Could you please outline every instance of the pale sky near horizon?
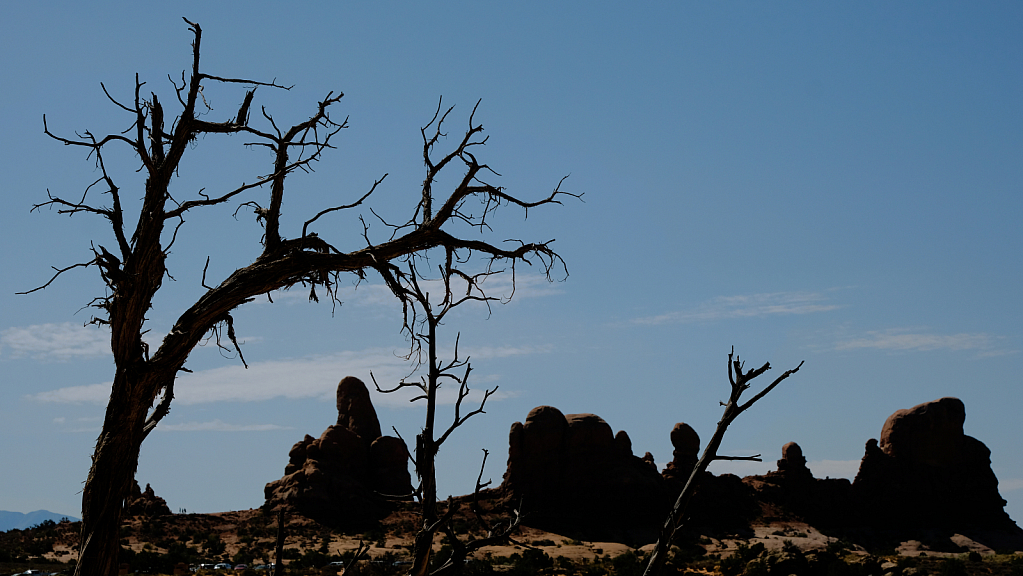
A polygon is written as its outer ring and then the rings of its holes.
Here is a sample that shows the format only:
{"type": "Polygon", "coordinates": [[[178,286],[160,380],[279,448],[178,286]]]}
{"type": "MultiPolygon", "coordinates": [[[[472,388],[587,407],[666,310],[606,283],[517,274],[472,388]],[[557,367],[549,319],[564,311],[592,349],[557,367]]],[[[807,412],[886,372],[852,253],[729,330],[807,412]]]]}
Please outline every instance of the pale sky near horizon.
{"type": "MultiPolygon", "coordinates": [[[[0,295],[0,509],[25,512],[40,508],[80,517],[80,496],[113,375],[106,332],[88,327],[88,302],[103,291],[95,270],[75,270],[39,293],[14,295],[46,282],[52,269],[89,259],[89,244],[112,244],[108,225],[95,218],[29,212],[47,193],[77,198],[98,175],[84,153],[44,137],[41,115],[58,135],[119,133],[132,122],[102,94],[130,101],[136,72],[168,107],[175,101],[170,81],[191,64],[190,35],[182,15],[203,25],[203,71],[296,86],[289,92],[259,88],[254,99],[283,124],[301,121],[330,90],[345,92],[334,114],[350,123],[313,173],[293,176],[285,206],[286,236],[322,207],[353,201],[385,173],[390,174],[367,205],[396,220],[410,216],[423,175],[420,131],[442,99],[455,107],[443,147],[453,145],[474,105],[490,139],[478,156],[501,175],[492,180],[520,197],[542,198],[567,174],[563,188],[585,197],[524,215],[509,208],[493,225],[497,237],[555,241],[571,275],[550,285],[526,269],[510,304],[462,310],[444,328],[447,348],[459,331],[478,387],[500,386],[487,411],[457,432],[441,454],[441,495],[471,492],[483,447],[491,451],[484,477],[501,482],[509,426],[540,404],[599,415],[662,465],[671,459],[670,429],[683,420],[709,439],[727,394],[726,356],[732,345],[749,366],[772,362],[771,377],[806,360],[802,369],[732,426],[722,448],[727,454],[764,454],[764,463],[715,464],[711,471],[750,474],[772,470],[784,442],[799,441],[816,477],[853,477],[865,445],[893,411],[945,396],[959,396],[967,407],[966,433],[986,443],[1011,517],[1023,519],[1023,453],[1018,448],[1023,264],[1023,6],[1017,3],[871,2],[843,5],[738,2],[610,3],[332,3],[312,4],[180,2],[170,4],[37,2],[12,5],[0,25],[5,82],[0,160],[4,171],[0,295]]],[[[342,307],[309,303],[301,289],[244,306],[234,315],[249,369],[211,345],[195,351],[170,414],[144,445],[137,476],[178,510],[209,512],[258,507],[266,483],[281,477],[291,445],[335,422],[334,388],[345,375],[391,383],[405,374],[398,307],[373,276],[357,288],[345,286],[342,307]]],[[[154,344],[201,291],[202,266],[210,255],[209,281],[218,281],[259,254],[260,227],[235,205],[188,219],[169,258],[170,274],[150,316],[154,344]]],[[[244,139],[207,136],[189,151],[174,189],[180,199],[235,186],[269,171],[265,152],[243,147],[244,139]]],[[[373,395],[383,427],[414,438],[423,412],[402,398],[373,395]]],[[[142,196],[132,156],[110,152],[109,167],[127,199],[142,196]]],[[[209,89],[210,119],[232,118],[245,90],[209,89]]],[[[350,249],[361,246],[352,216],[327,221],[320,234],[350,249]]]]}

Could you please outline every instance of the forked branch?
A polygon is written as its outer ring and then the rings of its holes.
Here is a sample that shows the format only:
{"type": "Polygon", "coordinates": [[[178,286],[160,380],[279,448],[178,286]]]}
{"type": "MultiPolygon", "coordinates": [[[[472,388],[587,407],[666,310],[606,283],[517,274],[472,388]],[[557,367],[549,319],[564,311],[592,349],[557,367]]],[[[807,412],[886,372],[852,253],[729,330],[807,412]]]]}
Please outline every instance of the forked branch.
{"type": "Polygon", "coordinates": [[[722,403],[725,407],[723,415],[713,435],[683,488],[662,527],[659,536],[644,572],[644,576],[653,576],[662,574],[668,551],[681,527],[686,510],[701,478],[712,461],[717,460],[759,460],[759,455],[747,457],[738,457],[718,456],[717,452],[728,426],[742,413],[782,382],[801,368],[803,361],[795,368],[785,372],[744,404],[740,404],[740,398],[743,392],[750,388],[750,382],[770,369],[769,363],[748,372],[744,372],[744,364],[734,357],[734,347],[728,356],[728,373],[731,389],[728,402],[722,403]]]}

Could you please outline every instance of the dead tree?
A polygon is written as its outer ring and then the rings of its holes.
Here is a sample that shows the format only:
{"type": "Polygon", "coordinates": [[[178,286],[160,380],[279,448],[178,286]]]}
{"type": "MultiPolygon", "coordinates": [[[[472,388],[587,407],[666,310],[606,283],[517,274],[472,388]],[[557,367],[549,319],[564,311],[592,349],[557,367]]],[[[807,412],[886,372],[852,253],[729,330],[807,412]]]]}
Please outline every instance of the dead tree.
{"type": "MultiPolygon", "coordinates": [[[[113,231],[113,250],[94,243],[90,260],[60,268],[38,291],[71,269],[95,267],[105,284],[105,294],[91,301],[97,312],[91,323],[109,326],[115,370],[110,398],[83,492],[81,549],[76,575],[116,575],[122,505],[135,474],[142,442],[171,408],[175,379],[196,345],[211,332],[239,351],[231,312],[254,297],[297,285],[310,287],[310,299],[315,299],[317,286],[336,301],[335,287],[343,273],[363,278],[365,271],[394,260],[432,249],[474,252],[497,262],[540,262],[547,271],[560,261],[550,242],[501,244],[484,241],[488,214],[508,203],[526,208],[559,203],[564,193],[558,188],[536,202],[525,202],[479,179],[489,170],[472,153],[486,141],[471,114],[467,130],[452,151],[435,164],[427,160],[428,178],[409,206],[415,216],[380,243],[371,242],[363,221],[363,245],[342,250],[311,230],[326,213],[358,207],[375,191],[382,178],[347,204],[327,208],[312,216],[289,239],[280,228],[287,177],[319,160],[346,122],[331,119],[331,111],[343,94],[328,93],[307,120],[284,129],[264,108],[259,129],[248,122],[255,88],[288,89],[280,84],[213,75],[200,70],[201,27],[186,20],[193,37],[191,67],[177,82],[171,77],[175,101],[173,121],[154,91],[144,95],[144,83],[135,78],[134,98],[126,105],[102,88],[112,103],[127,113],[129,129],[98,137],[88,131],[69,138],[52,134],[44,118],[44,133],[61,143],[86,150],[101,175],[77,200],[53,195],[33,209],[54,208],[64,214],[92,214],[105,219],[113,231]],[[168,270],[165,261],[187,216],[197,210],[233,202],[252,207],[265,233],[252,261],[238,268],[213,287],[202,284],[208,290],[180,315],[157,349],[152,352],[141,337],[147,330],[147,314],[168,270]],[[242,134],[246,145],[266,148],[274,158],[266,174],[227,190],[210,193],[201,188],[193,199],[175,200],[169,186],[178,174],[183,155],[202,144],[204,136],[242,134]],[[143,197],[137,214],[123,208],[122,193],[104,160],[107,149],[124,145],[138,158],[145,188],[130,195],[143,197]],[[203,89],[211,85],[248,87],[238,113],[220,123],[203,119],[210,112],[203,89]],[[465,171],[450,193],[435,200],[430,186],[441,169],[460,165],[465,171]],[[479,236],[462,238],[451,228],[466,224],[478,228],[479,236]],[[464,207],[473,201],[481,203],[483,211],[472,213],[464,207]],[[270,192],[263,205],[252,195],[262,190],[270,192]],[[108,206],[97,202],[98,193],[108,194],[108,206]]],[[[428,150],[437,143],[446,113],[436,121],[437,133],[426,141],[428,150]]]]}
{"type": "MultiPolygon", "coordinates": [[[[283,554],[285,538],[286,526],[285,522],[286,518],[286,511],[283,506],[278,510],[277,519],[277,531],[274,560],[271,566],[270,576],[283,576],[284,572],[283,559],[283,554]]],[[[359,551],[361,551],[362,546],[360,541],[359,551]]],[[[360,557],[357,553],[356,558],[360,557]]]]}
{"type": "Polygon", "coordinates": [[[487,455],[485,451],[473,496],[472,510],[488,532],[485,537],[462,542],[450,523],[459,504],[450,499],[445,515],[439,515],[436,476],[436,457],[441,447],[453,432],[472,417],[483,413],[487,401],[498,388],[485,389],[477,407],[463,413],[463,404],[470,394],[469,379],[472,368],[468,358],[461,358],[459,354],[459,336],[455,340],[452,359],[444,363],[439,357],[437,330],[449,312],[459,305],[474,302],[489,305],[499,299],[485,292],[483,285],[486,279],[505,271],[492,268],[493,261],[488,258],[483,272],[468,274],[461,268],[473,260],[470,255],[462,259],[457,249],[444,248],[438,279],[430,281],[420,272],[417,262],[425,260],[421,254],[413,254],[406,258],[407,271],[392,263],[385,263],[377,268],[387,285],[402,303],[404,312],[403,332],[409,337],[411,344],[409,356],[419,368],[425,366],[426,374],[417,381],[404,380],[394,387],[386,390],[377,385],[377,390],[383,393],[393,393],[410,387],[418,392],[411,402],[425,401],[425,424],[416,439],[413,461],[419,483],[413,494],[420,503],[421,526],[414,540],[412,565],[409,575],[426,576],[430,571],[433,542],[439,531],[448,534],[453,553],[435,569],[433,575],[459,573],[470,553],[485,546],[506,542],[520,523],[517,511],[507,523],[492,524],[483,517],[478,506],[478,493],[490,483],[481,483],[487,455]],[[441,432],[437,427],[438,391],[445,382],[458,386],[451,422],[441,432]],[[427,282],[435,286],[435,300],[431,300],[427,282]]]}
{"type": "Polygon", "coordinates": [[[721,403],[724,407],[724,413],[702,455],[695,466],[660,531],[658,539],[644,571],[644,576],[655,576],[661,574],[670,548],[683,524],[688,505],[697,487],[698,481],[713,460],[738,460],[761,461],[760,455],[735,457],[719,456],[717,452],[728,426],[742,413],[767,394],[783,381],[800,369],[802,361],[796,368],[786,371],[747,402],[740,404],[740,398],[743,392],[750,388],[750,382],[770,369],[769,362],[747,373],[743,373],[744,363],[734,357],[734,347],[728,356],[728,370],[731,392],[727,403],[721,403]]]}

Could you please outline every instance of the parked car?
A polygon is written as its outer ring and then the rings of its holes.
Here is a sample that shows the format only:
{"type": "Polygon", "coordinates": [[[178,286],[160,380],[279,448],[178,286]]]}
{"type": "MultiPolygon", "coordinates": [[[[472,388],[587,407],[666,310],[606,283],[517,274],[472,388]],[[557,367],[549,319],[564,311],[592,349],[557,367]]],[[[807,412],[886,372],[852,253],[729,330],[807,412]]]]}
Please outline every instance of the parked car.
{"type": "Polygon", "coordinates": [[[215,571],[216,570],[229,570],[234,569],[232,565],[228,563],[219,563],[214,566],[215,571]]]}
{"type": "Polygon", "coordinates": [[[248,568],[247,564],[237,564],[239,565],[234,566],[234,570],[238,571],[242,571],[248,568]]]}

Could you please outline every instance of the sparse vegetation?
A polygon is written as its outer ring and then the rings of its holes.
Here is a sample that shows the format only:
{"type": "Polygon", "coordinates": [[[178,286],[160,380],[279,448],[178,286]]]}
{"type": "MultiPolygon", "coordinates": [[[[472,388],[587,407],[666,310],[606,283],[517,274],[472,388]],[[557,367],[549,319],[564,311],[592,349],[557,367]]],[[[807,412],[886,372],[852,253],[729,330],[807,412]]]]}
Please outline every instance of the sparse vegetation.
{"type": "MultiPolygon", "coordinates": [[[[870,555],[846,541],[832,542],[827,548],[804,553],[793,543],[784,545],[781,550],[769,551],[763,544],[740,542],[732,554],[704,553],[698,543],[711,544],[710,538],[693,535],[684,546],[674,546],[665,567],[665,574],[692,576],[882,576],[1023,576],[1023,557],[1011,552],[995,555],[966,552],[947,557],[930,556],[916,557],[870,555]]],[[[123,525],[122,534],[134,544],[122,551],[130,566],[131,574],[172,574],[175,563],[194,565],[224,561],[249,564],[247,571],[230,571],[237,576],[268,576],[266,569],[253,569],[270,561],[265,554],[256,553],[257,547],[272,540],[272,535],[257,537],[253,534],[269,520],[257,511],[234,514],[230,523],[214,515],[165,518],[162,523],[168,542],[146,541],[140,521],[123,525]],[[222,555],[207,555],[198,544],[212,540],[227,543],[222,555]],[[254,537],[251,544],[240,543],[239,533],[254,537]]],[[[550,546],[559,539],[549,535],[533,534],[528,543],[546,549],[520,548],[505,554],[483,553],[466,561],[462,574],[474,576],[533,574],[544,576],[636,576],[649,556],[636,548],[616,553],[594,544],[565,538],[561,550],[550,546]],[[581,556],[563,556],[558,554],[570,546],[584,547],[588,554],[581,556]]],[[[402,519],[398,518],[366,534],[343,534],[302,518],[293,521],[286,550],[287,574],[298,576],[335,576],[337,571],[327,566],[332,562],[347,562],[355,552],[349,547],[362,536],[370,535],[391,540],[403,538],[406,546],[375,550],[348,575],[369,576],[394,576],[407,574],[411,560],[410,533],[401,533],[402,519]]],[[[73,549],[78,526],[69,524],[0,532],[0,575],[15,574],[30,569],[66,573],[74,568],[74,559],[58,551],[73,549]],[[36,538],[52,538],[54,550],[43,557],[29,557],[26,552],[36,538]]],[[[202,570],[198,576],[225,576],[224,571],[202,570]]],[[[442,561],[445,549],[435,556],[442,561]]]]}

